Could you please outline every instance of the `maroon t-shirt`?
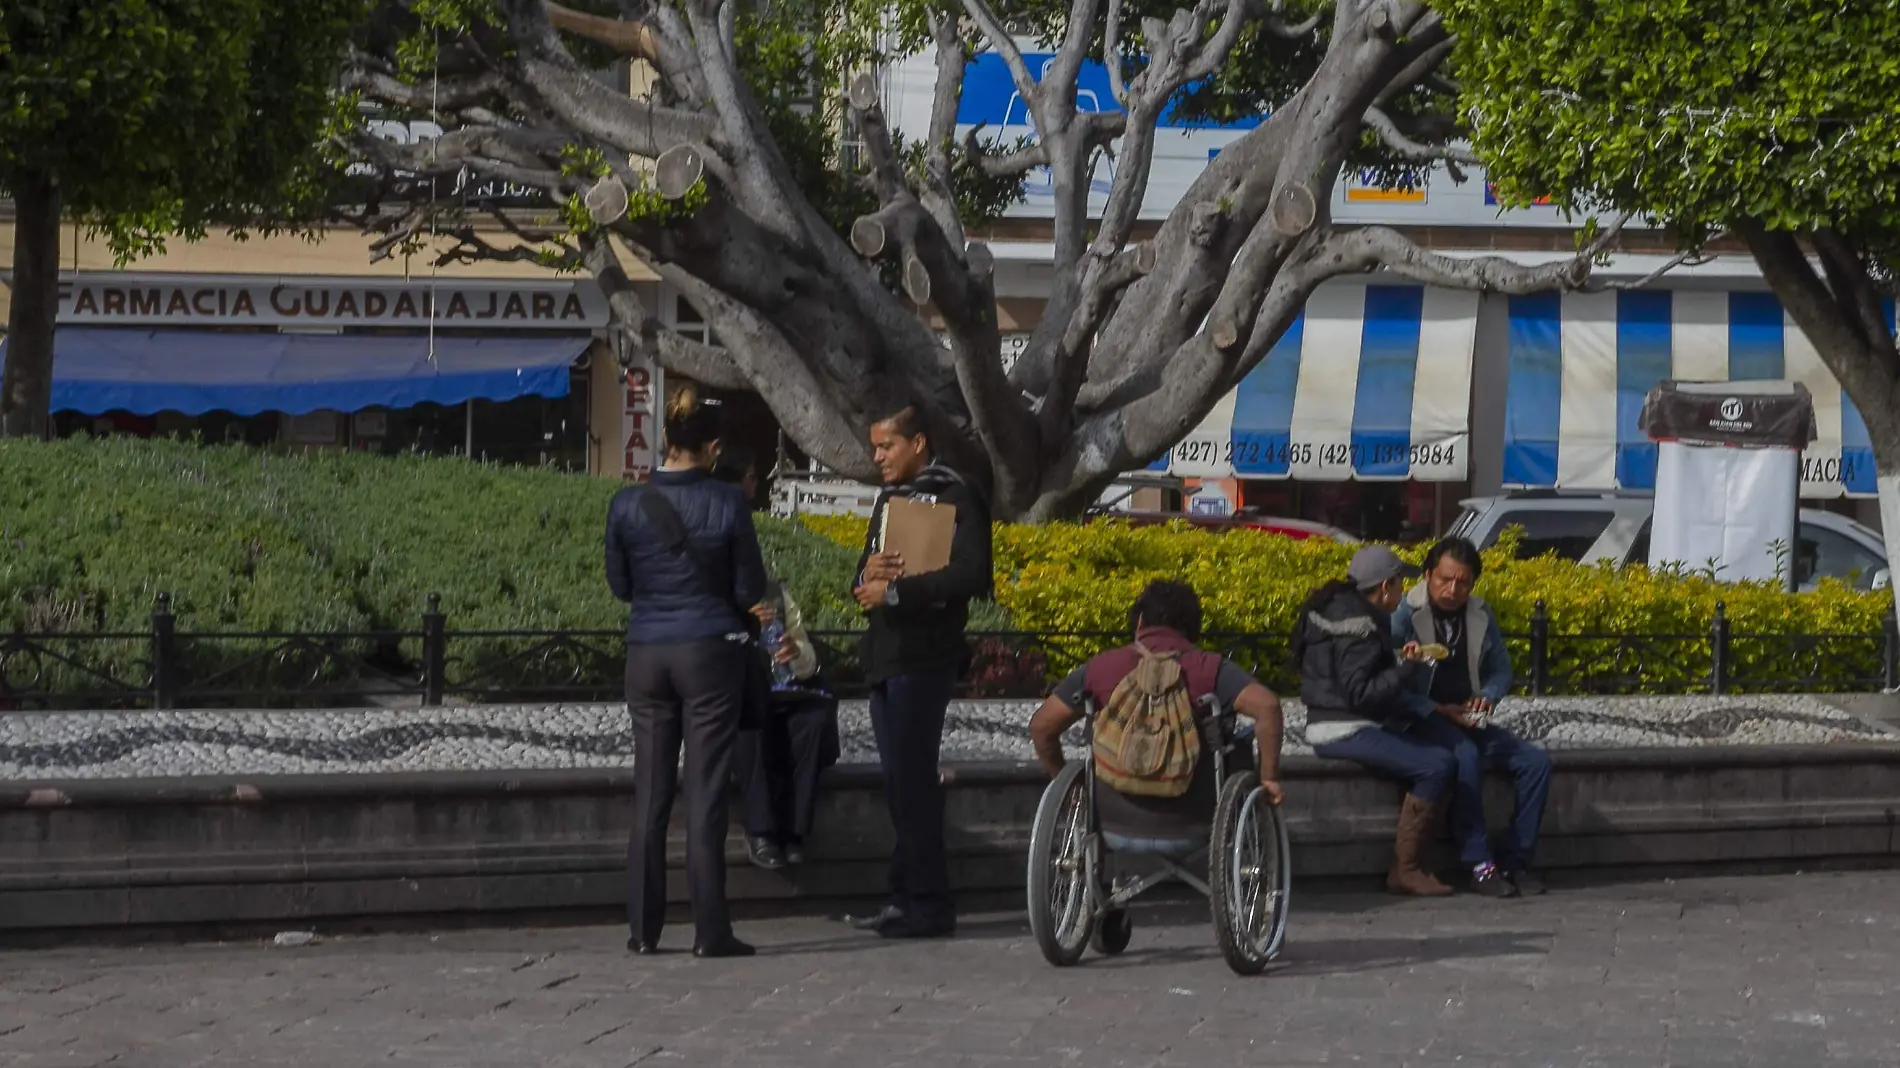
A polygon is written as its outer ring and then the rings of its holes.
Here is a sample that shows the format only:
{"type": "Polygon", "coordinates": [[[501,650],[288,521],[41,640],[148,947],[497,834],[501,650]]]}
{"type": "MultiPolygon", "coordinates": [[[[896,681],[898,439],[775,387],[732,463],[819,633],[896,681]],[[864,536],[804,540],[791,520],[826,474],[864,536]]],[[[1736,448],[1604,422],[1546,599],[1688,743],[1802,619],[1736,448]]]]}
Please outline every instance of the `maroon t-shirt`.
{"type": "MultiPolygon", "coordinates": [[[[1176,798],[1135,797],[1121,794],[1103,785],[1097,791],[1097,809],[1103,829],[1131,837],[1176,838],[1200,837],[1208,832],[1217,799],[1214,794],[1213,755],[1208,747],[1208,727],[1202,725],[1203,754],[1187,792],[1176,798]]],[[[1222,657],[1199,649],[1177,632],[1163,628],[1145,628],[1136,640],[1153,652],[1178,652],[1190,697],[1199,713],[1199,701],[1212,693],[1229,709],[1242,691],[1256,682],[1245,670],[1222,657]]],[[[1103,653],[1071,673],[1053,690],[1055,696],[1070,708],[1080,711],[1091,697],[1097,709],[1105,708],[1116,687],[1139,663],[1140,654],[1133,644],[1103,653]]]]}

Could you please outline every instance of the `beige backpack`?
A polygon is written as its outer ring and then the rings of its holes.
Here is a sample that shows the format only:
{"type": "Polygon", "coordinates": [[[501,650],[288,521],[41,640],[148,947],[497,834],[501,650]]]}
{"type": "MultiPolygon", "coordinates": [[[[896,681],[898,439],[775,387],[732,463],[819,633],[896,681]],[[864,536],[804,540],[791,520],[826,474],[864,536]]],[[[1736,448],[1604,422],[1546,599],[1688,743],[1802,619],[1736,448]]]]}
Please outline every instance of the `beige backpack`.
{"type": "Polygon", "coordinates": [[[1098,778],[1120,793],[1137,796],[1180,797],[1188,791],[1201,754],[1201,743],[1186,682],[1177,653],[1156,653],[1137,643],[1139,658],[1134,669],[1118,684],[1104,709],[1097,715],[1093,730],[1093,757],[1098,778]]]}

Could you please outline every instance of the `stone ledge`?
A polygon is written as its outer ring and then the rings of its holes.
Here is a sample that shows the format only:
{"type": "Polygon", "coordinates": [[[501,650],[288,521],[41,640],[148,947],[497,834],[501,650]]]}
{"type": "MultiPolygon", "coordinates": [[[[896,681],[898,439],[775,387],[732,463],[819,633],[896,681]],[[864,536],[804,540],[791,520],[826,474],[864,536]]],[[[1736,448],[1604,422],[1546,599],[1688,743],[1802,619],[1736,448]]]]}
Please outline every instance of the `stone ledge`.
{"type": "MultiPolygon", "coordinates": [[[[606,769],[59,781],[0,788],[0,930],[286,921],[611,908],[623,899],[630,769],[606,769]]],[[[1900,745],[1558,751],[1540,865],[1555,869],[1686,867],[1768,861],[1900,859],[1900,745]]],[[[828,774],[809,865],[795,873],[762,873],[745,864],[737,834],[729,843],[732,895],[741,899],[816,903],[878,893],[891,843],[876,768],[851,764],[828,774]]],[[[1295,755],[1284,762],[1296,872],[1304,878],[1375,875],[1388,861],[1399,787],[1342,763],[1295,755]]],[[[1020,891],[1029,825],[1044,782],[1032,765],[996,761],[951,766],[948,815],[955,876],[965,892],[1020,891]]],[[[1510,806],[1505,783],[1491,782],[1486,799],[1498,826],[1510,806]]],[[[684,901],[683,874],[675,870],[671,896],[684,901]]]]}

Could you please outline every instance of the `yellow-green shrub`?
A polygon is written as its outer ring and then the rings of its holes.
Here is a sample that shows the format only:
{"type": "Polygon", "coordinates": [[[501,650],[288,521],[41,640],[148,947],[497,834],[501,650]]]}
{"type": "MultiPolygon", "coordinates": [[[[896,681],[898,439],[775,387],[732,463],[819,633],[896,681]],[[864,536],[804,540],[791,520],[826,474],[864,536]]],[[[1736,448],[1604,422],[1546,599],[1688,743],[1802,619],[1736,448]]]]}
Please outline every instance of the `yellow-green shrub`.
{"type": "MultiPolygon", "coordinates": [[[[1892,605],[1889,593],[1863,593],[1831,581],[1810,593],[1788,595],[1768,585],[1717,583],[1705,578],[1652,573],[1647,569],[1576,565],[1553,557],[1515,560],[1516,539],[1508,536],[1489,551],[1478,593],[1489,601],[1508,635],[1520,682],[1530,670],[1528,636],[1536,603],[1543,600],[1549,619],[1548,672],[1554,691],[1581,688],[1677,691],[1706,685],[1711,670],[1710,635],[1716,604],[1724,602],[1732,636],[1729,672],[1741,687],[1774,688],[1766,676],[1789,678],[1821,666],[1830,677],[1879,677],[1880,635],[1892,605]],[[1785,635],[1833,636],[1804,647],[1785,635]]],[[[1125,632],[1127,607],[1147,582],[1162,578],[1188,582],[1203,598],[1205,629],[1211,634],[1286,634],[1305,595],[1325,581],[1343,574],[1354,547],[1328,541],[1203,531],[1182,523],[1137,528],[1109,521],[1088,524],[996,525],[995,536],[997,599],[1018,631],[1105,635],[1125,632]]],[[[861,545],[865,521],[845,516],[803,519],[811,529],[842,544],[861,545]]],[[[1284,657],[1253,642],[1249,665],[1284,688],[1294,684],[1284,657]]],[[[1053,642],[1053,670],[1062,670],[1103,643],[1101,637],[1053,642]]],[[[1400,551],[1417,562],[1425,547],[1413,546],[1400,551]]]]}

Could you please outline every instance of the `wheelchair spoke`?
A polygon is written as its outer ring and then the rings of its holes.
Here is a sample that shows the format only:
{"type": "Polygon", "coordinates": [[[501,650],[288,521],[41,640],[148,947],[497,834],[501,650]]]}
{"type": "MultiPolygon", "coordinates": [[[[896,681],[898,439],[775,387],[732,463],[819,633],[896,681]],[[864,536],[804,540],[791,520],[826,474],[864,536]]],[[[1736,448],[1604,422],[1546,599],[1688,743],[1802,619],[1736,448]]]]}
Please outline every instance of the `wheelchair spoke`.
{"type": "Polygon", "coordinates": [[[1086,808],[1081,794],[1077,792],[1064,807],[1061,826],[1053,846],[1051,862],[1056,874],[1051,886],[1051,912],[1055,919],[1059,937],[1066,941],[1072,937],[1082,911],[1086,908],[1086,883],[1088,876],[1085,854],[1086,844],[1086,808]]]}
{"type": "Polygon", "coordinates": [[[1271,837],[1262,826],[1264,814],[1260,808],[1264,794],[1257,790],[1243,807],[1236,841],[1237,845],[1232,889],[1233,899],[1239,906],[1236,912],[1236,937],[1263,953],[1272,935],[1273,920],[1278,910],[1278,888],[1269,886],[1277,858],[1270,855],[1277,852],[1276,845],[1270,845],[1264,840],[1271,837]]]}

